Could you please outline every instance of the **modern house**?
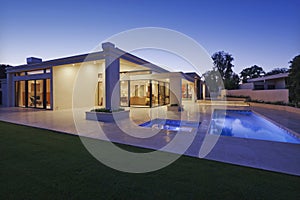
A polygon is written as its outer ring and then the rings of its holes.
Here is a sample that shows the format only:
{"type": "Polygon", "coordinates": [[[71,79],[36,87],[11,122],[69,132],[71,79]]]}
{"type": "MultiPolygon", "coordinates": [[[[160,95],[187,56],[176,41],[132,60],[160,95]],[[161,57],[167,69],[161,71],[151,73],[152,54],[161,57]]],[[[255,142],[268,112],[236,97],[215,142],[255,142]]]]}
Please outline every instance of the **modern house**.
{"type": "Polygon", "coordinates": [[[267,76],[250,79],[247,80],[247,83],[245,83],[240,85],[240,89],[244,89],[261,90],[267,90],[282,89],[286,89],[286,84],[288,76],[289,73],[281,73],[279,74],[278,74],[267,76]]]}
{"type": "Polygon", "coordinates": [[[228,90],[226,91],[226,95],[233,96],[249,96],[252,100],[256,100],[268,102],[281,102],[288,103],[289,101],[289,92],[287,88],[286,87],[287,83],[288,73],[282,73],[278,74],[272,75],[250,79],[248,79],[246,83],[241,84],[238,90],[228,90]]]}
{"type": "Polygon", "coordinates": [[[32,57],[26,59],[28,64],[6,68],[7,74],[5,98],[8,106],[13,106],[29,108],[37,108],[55,110],[68,109],[72,108],[74,87],[77,87],[76,82],[78,76],[83,77],[80,86],[91,85],[95,88],[93,96],[83,97],[96,106],[104,107],[108,109],[115,109],[121,106],[126,107],[153,107],[171,104],[176,104],[181,105],[183,101],[195,101],[206,95],[202,92],[203,84],[199,76],[195,73],[171,72],[136,56],[115,47],[114,44],[108,42],[102,44],[103,51],[45,61],[41,59],[32,57]],[[118,98],[111,99],[113,94],[117,94],[118,98]],[[84,65],[84,70],[81,69],[84,65]]]}

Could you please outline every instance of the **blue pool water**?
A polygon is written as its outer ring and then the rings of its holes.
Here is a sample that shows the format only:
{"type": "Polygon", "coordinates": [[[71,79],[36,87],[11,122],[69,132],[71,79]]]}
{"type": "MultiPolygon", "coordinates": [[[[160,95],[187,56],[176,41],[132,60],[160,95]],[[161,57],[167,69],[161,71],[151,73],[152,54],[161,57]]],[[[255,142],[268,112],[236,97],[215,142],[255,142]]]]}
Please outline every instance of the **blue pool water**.
{"type": "Polygon", "coordinates": [[[219,134],[227,136],[246,138],[265,140],[282,142],[295,143],[300,144],[300,140],[287,131],[281,128],[269,121],[262,117],[261,117],[250,111],[224,110],[215,110],[212,118],[211,125],[209,131],[210,134],[219,134]]]}
{"type": "Polygon", "coordinates": [[[198,128],[199,124],[200,124],[199,122],[189,121],[174,120],[168,119],[163,119],[157,118],[139,125],[140,126],[144,127],[148,127],[160,129],[175,131],[183,131],[190,132],[194,129],[192,128],[198,128]]]}

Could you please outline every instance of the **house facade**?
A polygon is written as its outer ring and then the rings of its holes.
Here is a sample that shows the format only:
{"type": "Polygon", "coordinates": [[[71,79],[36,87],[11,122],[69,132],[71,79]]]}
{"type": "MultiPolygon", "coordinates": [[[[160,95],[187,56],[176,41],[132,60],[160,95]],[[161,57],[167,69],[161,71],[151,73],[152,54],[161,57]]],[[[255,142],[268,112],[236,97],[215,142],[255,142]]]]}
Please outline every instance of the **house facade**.
{"type": "Polygon", "coordinates": [[[279,74],[278,74],[267,76],[250,79],[247,80],[247,83],[244,83],[240,85],[240,89],[244,89],[263,90],[267,90],[282,89],[286,89],[287,81],[287,80],[289,73],[281,73],[279,74]]]}
{"type": "Polygon", "coordinates": [[[104,107],[108,109],[117,109],[120,107],[153,107],[171,104],[176,104],[181,105],[183,101],[194,101],[205,96],[201,90],[203,83],[197,73],[170,72],[160,67],[120,49],[116,48],[114,44],[108,42],[102,44],[103,51],[46,61],[38,58],[27,58],[27,64],[8,68],[6,69],[7,73],[5,92],[6,105],[12,107],[36,108],[53,110],[70,109],[74,102],[74,88],[89,86],[93,86],[93,95],[83,95],[79,98],[90,105],[104,107]]]}
{"type": "Polygon", "coordinates": [[[235,96],[247,96],[254,100],[262,101],[267,102],[279,102],[288,103],[289,101],[289,91],[286,86],[287,84],[288,73],[281,73],[279,74],[278,74],[267,76],[250,79],[248,79],[246,83],[241,84],[238,90],[230,90],[222,91],[222,95],[235,96]]]}

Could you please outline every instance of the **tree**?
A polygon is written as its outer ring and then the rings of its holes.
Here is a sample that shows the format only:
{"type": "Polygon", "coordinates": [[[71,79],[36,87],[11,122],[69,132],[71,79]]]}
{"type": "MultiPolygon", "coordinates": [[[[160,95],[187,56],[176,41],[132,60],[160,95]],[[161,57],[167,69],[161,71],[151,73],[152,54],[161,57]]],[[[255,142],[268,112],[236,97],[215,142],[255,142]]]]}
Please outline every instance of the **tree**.
{"type": "Polygon", "coordinates": [[[233,73],[232,72],[231,77],[224,81],[224,84],[225,88],[229,90],[238,89],[240,81],[240,79],[238,75],[239,74],[233,73]]]}
{"type": "Polygon", "coordinates": [[[300,97],[300,55],[294,57],[292,61],[290,61],[290,66],[288,80],[288,85],[290,100],[296,107],[299,107],[300,97]]]}
{"type": "Polygon", "coordinates": [[[257,78],[263,76],[265,73],[262,67],[256,66],[258,65],[254,65],[252,66],[244,69],[240,72],[240,76],[241,78],[243,83],[246,83],[248,79],[257,78]]]}
{"type": "Polygon", "coordinates": [[[212,57],[214,65],[214,69],[212,70],[216,71],[217,70],[220,74],[220,76],[224,84],[225,89],[237,89],[239,84],[239,79],[238,75],[234,73],[232,68],[235,66],[232,63],[234,59],[231,54],[227,53],[223,51],[220,51],[213,54],[212,57]]]}
{"type": "Polygon", "coordinates": [[[222,89],[222,79],[219,72],[218,71],[213,69],[213,70],[208,71],[203,74],[203,75],[205,79],[206,84],[210,92],[218,92],[221,86],[222,89]]]}
{"type": "Polygon", "coordinates": [[[283,73],[288,73],[289,71],[289,69],[287,68],[276,68],[272,70],[271,71],[266,73],[265,76],[273,75],[283,73]]]}
{"type": "Polygon", "coordinates": [[[0,79],[5,79],[6,77],[6,68],[8,67],[12,67],[9,65],[0,64],[0,79]]]}

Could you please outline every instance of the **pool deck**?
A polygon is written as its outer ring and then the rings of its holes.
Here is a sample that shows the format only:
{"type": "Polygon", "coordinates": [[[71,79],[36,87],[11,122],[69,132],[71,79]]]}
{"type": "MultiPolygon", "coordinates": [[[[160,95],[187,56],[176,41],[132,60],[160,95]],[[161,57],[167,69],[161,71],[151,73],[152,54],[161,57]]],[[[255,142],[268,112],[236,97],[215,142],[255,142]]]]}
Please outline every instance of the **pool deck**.
{"type": "Polygon", "coordinates": [[[265,116],[272,121],[276,123],[285,127],[286,128],[299,134],[300,132],[300,114],[290,112],[286,111],[269,109],[268,108],[256,107],[251,107],[251,111],[252,110],[264,116],[265,116]]]}
{"type": "MultiPolygon", "coordinates": [[[[79,110],[74,112],[72,110],[50,111],[20,108],[0,108],[0,121],[8,122],[62,132],[77,135],[105,140],[142,147],[172,152],[197,157],[224,162],[239,165],[286,173],[300,176],[300,145],[296,144],[249,139],[222,136],[206,135],[210,121],[213,108],[224,108],[223,106],[215,106],[194,104],[186,105],[186,111],[180,113],[167,111],[165,106],[152,109],[146,108],[132,108],[130,114],[130,119],[120,122],[119,126],[112,123],[104,123],[85,120],[83,112],[79,110]],[[200,119],[201,124],[196,133],[182,133],[178,134],[164,130],[158,131],[157,133],[147,132],[142,136],[138,135],[143,132],[139,124],[149,120],[152,118],[161,118],[178,119],[195,121],[200,119]],[[99,133],[99,127],[103,130],[107,134],[99,133]],[[173,146],[169,144],[177,139],[173,146]],[[147,138],[147,134],[153,135],[147,138]],[[185,144],[188,145],[185,150],[185,144]],[[169,145],[168,148],[163,147],[169,145]]],[[[235,106],[225,108],[229,109],[250,109],[270,119],[274,122],[295,132],[300,134],[300,115],[298,114],[264,108],[252,107],[235,106]]]]}

